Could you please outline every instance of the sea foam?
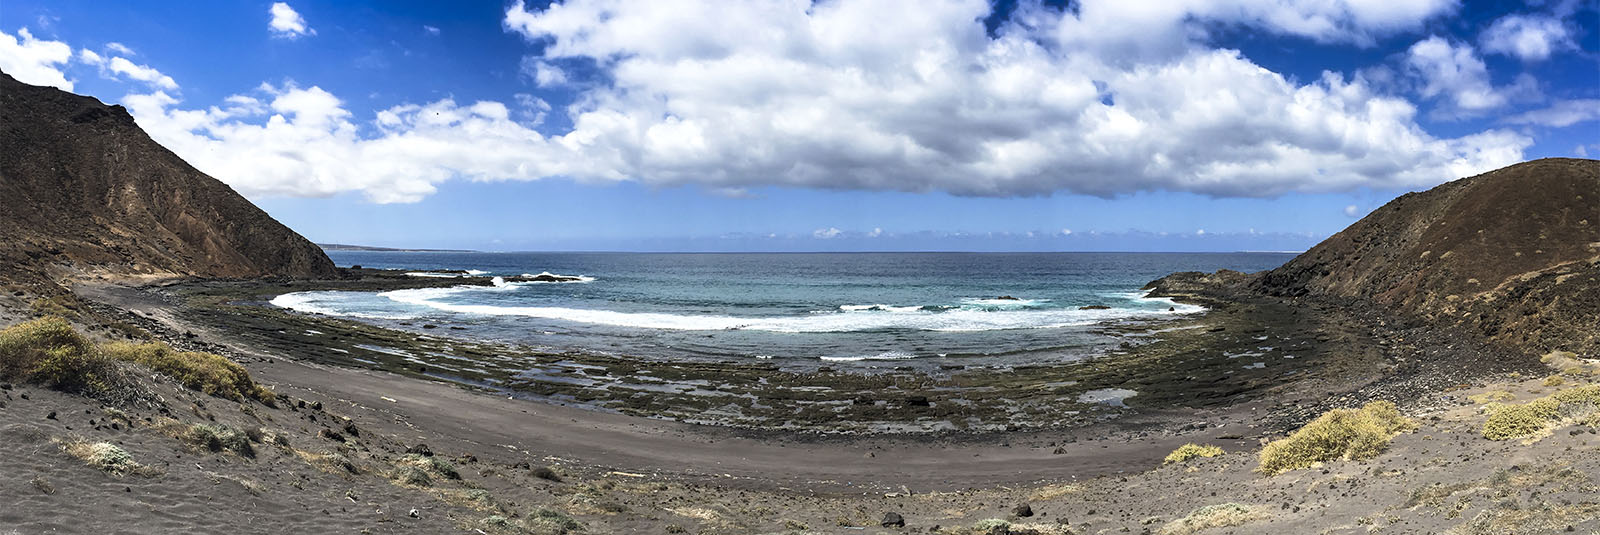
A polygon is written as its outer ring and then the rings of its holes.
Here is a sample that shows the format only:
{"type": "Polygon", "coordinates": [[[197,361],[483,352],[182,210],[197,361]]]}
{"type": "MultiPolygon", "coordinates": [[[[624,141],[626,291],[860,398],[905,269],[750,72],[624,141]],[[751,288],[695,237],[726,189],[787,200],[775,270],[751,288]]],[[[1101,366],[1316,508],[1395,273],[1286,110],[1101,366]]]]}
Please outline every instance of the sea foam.
{"type": "Polygon", "coordinates": [[[843,305],[837,311],[793,316],[748,317],[623,311],[544,306],[511,306],[474,303],[469,300],[474,292],[514,290],[525,283],[497,281],[495,286],[415,289],[389,291],[377,295],[395,302],[451,313],[490,316],[515,316],[630,328],[699,331],[740,330],[792,333],[813,333],[904,330],[959,332],[1085,326],[1110,321],[1159,317],[1199,311],[1204,308],[1187,306],[1182,310],[1119,308],[1099,310],[1081,310],[1074,308],[1025,308],[1032,303],[1003,300],[1008,306],[999,307],[977,302],[950,309],[933,306],[843,305]]]}

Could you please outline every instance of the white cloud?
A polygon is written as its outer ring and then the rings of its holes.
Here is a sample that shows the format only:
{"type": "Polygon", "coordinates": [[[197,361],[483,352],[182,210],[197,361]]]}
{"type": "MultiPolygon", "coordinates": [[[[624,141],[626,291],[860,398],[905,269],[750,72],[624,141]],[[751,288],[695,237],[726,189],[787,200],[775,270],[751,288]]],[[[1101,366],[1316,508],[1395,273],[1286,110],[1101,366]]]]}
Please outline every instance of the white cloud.
{"type": "Polygon", "coordinates": [[[875,227],[873,230],[867,233],[867,237],[872,238],[881,237],[885,232],[880,228],[875,227]]]}
{"type": "Polygon", "coordinates": [[[425,33],[431,36],[437,36],[441,34],[440,28],[434,26],[428,25],[423,25],[422,27],[425,33]]]}
{"type": "Polygon", "coordinates": [[[1030,195],[1064,191],[1100,195],[1162,189],[1217,195],[1269,196],[1287,192],[1425,186],[1518,161],[1529,139],[1503,130],[1451,140],[1432,138],[1415,123],[1412,104],[1373,92],[1364,81],[1332,74],[1301,84],[1254,64],[1234,51],[1205,49],[1183,31],[1195,16],[1333,41],[1414,26],[1450,2],[1397,3],[1379,10],[1345,3],[1319,20],[1317,3],[1297,3],[1279,10],[1234,2],[1235,10],[1208,3],[1087,2],[1073,14],[1038,9],[1021,15],[1030,25],[1007,25],[992,39],[979,22],[990,8],[982,1],[898,4],[890,2],[775,3],[657,2],[648,5],[574,1],[531,12],[518,3],[508,10],[505,26],[544,46],[542,61],[591,61],[602,69],[611,83],[586,89],[571,112],[575,129],[562,138],[618,175],[660,184],[703,183],[721,187],[766,185],[912,191],[942,190],[964,195],[1030,195]],[[1179,41],[1165,53],[1101,54],[1145,42],[1150,35],[1174,36],[1179,41]],[[1296,25],[1314,18],[1327,24],[1296,25]]]}
{"type": "Polygon", "coordinates": [[[93,65],[103,65],[105,60],[100,54],[88,49],[80,49],[77,56],[79,61],[93,65]]]}
{"type": "Polygon", "coordinates": [[[522,59],[521,68],[523,75],[534,81],[537,86],[548,87],[566,84],[568,79],[565,73],[560,67],[536,57],[529,56],[522,59]]]}
{"type": "Polygon", "coordinates": [[[129,95],[121,101],[150,135],[203,171],[226,182],[248,196],[327,196],[345,192],[361,192],[374,202],[415,202],[434,192],[437,183],[453,179],[482,180],[532,180],[550,176],[605,177],[606,170],[584,167],[586,162],[574,161],[560,144],[511,119],[509,108],[497,102],[478,102],[463,106],[447,99],[424,105],[402,105],[383,110],[368,124],[379,133],[366,138],[340,98],[318,87],[304,88],[264,84],[256,90],[259,96],[236,95],[227,99],[228,108],[180,109],[178,100],[164,92],[129,95]]]}
{"type": "Polygon", "coordinates": [[[818,229],[813,232],[813,237],[819,239],[831,239],[839,236],[843,233],[840,229],[829,227],[831,228],[818,229]]]}
{"type": "Polygon", "coordinates": [[[1509,15],[1494,22],[1482,35],[1480,39],[1485,51],[1515,56],[1525,61],[1538,61],[1546,59],[1554,53],[1578,48],[1571,30],[1556,17],[1543,15],[1509,15]]]}
{"type": "Polygon", "coordinates": [[[1358,206],[1353,204],[1346,206],[1343,210],[1344,214],[1349,217],[1356,217],[1360,215],[1360,211],[1358,206]]]}
{"type": "Polygon", "coordinates": [[[1497,88],[1492,84],[1487,66],[1478,56],[1470,44],[1453,42],[1436,35],[1416,43],[1407,51],[1406,63],[1423,82],[1420,92],[1426,98],[1439,98],[1444,100],[1446,115],[1468,117],[1481,115],[1488,111],[1505,106],[1516,96],[1537,93],[1537,82],[1530,76],[1522,76],[1511,86],[1497,88]]]}
{"type": "Polygon", "coordinates": [[[73,88],[73,82],[67,79],[60,66],[64,66],[73,57],[72,48],[64,42],[40,40],[35,38],[26,28],[19,28],[16,36],[0,31],[0,69],[20,81],[31,85],[52,86],[70,92],[73,88]]]}
{"type": "Polygon", "coordinates": [[[1073,234],[1073,231],[1070,229],[1061,229],[1060,234],[1064,236],[1069,236],[1073,234]]]}
{"type": "Polygon", "coordinates": [[[131,79],[146,83],[164,90],[174,90],[178,88],[178,84],[169,76],[163,74],[156,69],[143,65],[138,65],[122,57],[114,57],[106,63],[106,68],[112,73],[124,76],[131,79]]]}
{"type": "Polygon", "coordinates": [[[1505,118],[1504,122],[1516,124],[1530,124],[1554,127],[1565,127],[1582,122],[1600,120],[1600,99],[1575,99],[1557,101],[1549,107],[1525,112],[1505,118]]]}
{"type": "MultiPolygon", "coordinates": [[[[1520,161],[1531,140],[1512,130],[1491,130],[1456,138],[1435,138],[1417,124],[1412,103],[1376,90],[1364,78],[1328,73],[1312,80],[1297,81],[1258,66],[1237,52],[1206,47],[1203,32],[1212,24],[1236,24],[1328,42],[1356,43],[1411,28],[1454,4],[1441,2],[1334,3],[1291,2],[1271,9],[1235,1],[1238,13],[1204,3],[1090,2],[1071,13],[1029,8],[991,37],[980,22],[990,7],[981,0],[936,3],[845,0],[815,4],[794,0],[784,3],[681,2],[617,3],[575,1],[531,13],[518,4],[507,11],[505,26],[545,45],[528,75],[540,85],[571,82],[556,65],[593,64],[569,108],[570,130],[547,135],[535,130],[551,106],[529,94],[512,104],[449,100],[396,106],[365,117],[352,113],[338,96],[316,87],[266,85],[208,108],[188,109],[165,89],[122,99],[151,135],[201,169],[249,195],[323,196],[359,191],[375,202],[417,202],[447,180],[532,180],[561,176],[583,181],[636,181],[652,185],[699,184],[707,191],[738,195],[760,186],[949,192],[961,195],[1014,196],[1069,192],[1109,196],[1153,189],[1230,196],[1428,186],[1520,161]],[[1118,49],[1138,40],[1108,28],[1101,37],[1080,30],[1108,20],[1135,20],[1139,6],[1160,12],[1142,31],[1175,28],[1176,46],[1148,51],[1118,49]]],[[[812,236],[845,234],[830,226],[812,236]]]]}
{"type": "Polygon", "coordinates": [[[137,53],[129,47],[119,42],[110,42],[105,45],[107,50],[128,56],[137,55],[137,53]]]}
{"type": "Polygon", "coordinates": [[[297,39],[304,36],[316,35],[316,31],[308,26],[307,22],[302,16],[286,3],[282,2],[277,2],[272,4],[268,11],[271,16],[269,24],[269,31],[275,37],[291,39],[297,39]]]}

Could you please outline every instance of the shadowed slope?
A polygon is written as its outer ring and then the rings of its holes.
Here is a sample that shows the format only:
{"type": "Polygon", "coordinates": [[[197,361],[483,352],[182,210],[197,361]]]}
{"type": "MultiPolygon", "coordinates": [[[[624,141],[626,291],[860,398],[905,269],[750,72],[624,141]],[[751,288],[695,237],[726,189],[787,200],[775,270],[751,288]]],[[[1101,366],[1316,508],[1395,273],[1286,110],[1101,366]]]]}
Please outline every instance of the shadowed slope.
{"type": "Polygon", "coordinates": [[[315,245],[278,222],[224,184],[196,170],[141,130],[124,108],[52,88],[26,85],[0,72],[0,245],[0,276],[16,279],[36,279],[44,268],[61,265],[116,275],[163,274],[221,277],[327,277],[336,273],[333,264],[315,245]]]}

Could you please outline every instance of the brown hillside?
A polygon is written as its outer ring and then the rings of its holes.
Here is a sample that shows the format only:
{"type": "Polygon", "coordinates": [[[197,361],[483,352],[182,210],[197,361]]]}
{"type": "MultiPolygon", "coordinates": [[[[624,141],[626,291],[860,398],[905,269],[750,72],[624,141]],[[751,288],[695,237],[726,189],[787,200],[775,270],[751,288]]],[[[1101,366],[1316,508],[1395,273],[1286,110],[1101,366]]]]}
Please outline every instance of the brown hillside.
{"type": "Polygon", "coordinates": [[[217,277],[321,277],[335,274],[334,265],[318,247],[278,222],[224,184],[195,169],[150,138],[121,106],[108,106],[95,99],[50,88],[26,85],[0,72],[0,245],[0,276],[15,279],[34,279],[46,268],[67,265],[93,272],[116,274],[166,274],[217,277]]]}
{"type": "Polygon", "coordinates": [[[1399,197],[1279,268],[1264,273],[1251,284],[1258,290],[1281,296],[1319,295],[1368,299],[1430,321],[1469,325],[1492,337],[1537,351],[1568,349],[1594,355],[1600,348],[1600,161],[1554,158],[1527,162],[1399,197]]]}

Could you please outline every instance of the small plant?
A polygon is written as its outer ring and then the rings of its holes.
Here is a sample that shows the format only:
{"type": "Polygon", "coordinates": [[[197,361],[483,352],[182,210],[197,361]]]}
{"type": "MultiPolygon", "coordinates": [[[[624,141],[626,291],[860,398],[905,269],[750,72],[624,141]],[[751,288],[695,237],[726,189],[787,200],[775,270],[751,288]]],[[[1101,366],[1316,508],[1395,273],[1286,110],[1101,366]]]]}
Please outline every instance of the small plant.
{"type": "Polygon", "coordinates": [[[1401,415],[1394,404],[1386,401],[1374,401],[1359,409],[1336,409],[1323,414],[1286,438],[1271,442],[1261,450],[1259,471],[1268,475],[1274,475],[1291,470],[1309,467],[1316,463],[1341,459],[1348,460],[1361,460],[1375,457],[1384,450],[1395,435],[1416,428],[1415,422],[1401,415]]]}
{"type": "Polygon", "coordinates": [[[988,533],[999,527],[1009,528],[1011,524],[1009,521],[997,518],[991,518],[978,521],[973,525],[973,529],[981,533],[988,533]]]}
{"type": "Polygon", "coordinates": [[[524,527],[530,531],[543,535],[562,535],[583,530],[583,525],[562,512],[541,508],[531,512],[524,521],[524,527]]]}
{"type": "Polygon", "coordinates": [[[450,462],[437,457],[425,456],[418,454],[406,454],[400,458],[399,463],[405,466],[410,466],[447,479],[460,479],[461,477],[455,466],[450,462]]]}
{"type": "Polygon", "coordinates": [[[85,463],[112,474],[119,475],[131,474],[142,475],[151,475],[154,470],[135,461],[127,451],[116,445],[105,442],[91,442],[77,440],[66,442],[62,447],[65,452],[84,461],[85,463]]]}
{"type": "Polygon", "coordinates": [[[249,435],[226,425],[193,424],[185,433],[182,438],[187,442],[198,447],[214,452],[229,451],[245,457],[253,457],[255,452],[249,435]]]}
{"type": "Polygon", "coordinates": [[[426,471],[415,466],[403,465],[396,468],[391,478],[395,481],[404,485],[420,487],[430,487],[433,483],[431,478],[426,471]]]}
{"type": "Polygon", "coordinates": [[[1181,463],[1196,457],[1204,457],[1208,458],[1215,457],[1225,454],[1225,451],[1220,447],[1209,445],[1198,445],[1191,442],[1180,447],[1167,456],[1163,464],[1181,463]]]}
{"type": "Polygon", "coordinates": [[[1169,523],[1161,528],[1158,533],[1162,535],[1185,535],[1212,528],[1237,526],[1250,522],[1270,518],[1270,514],[1255,507],[1234,503],[1226,503],[1201,507],[1182,518],[1169,523]]]}

